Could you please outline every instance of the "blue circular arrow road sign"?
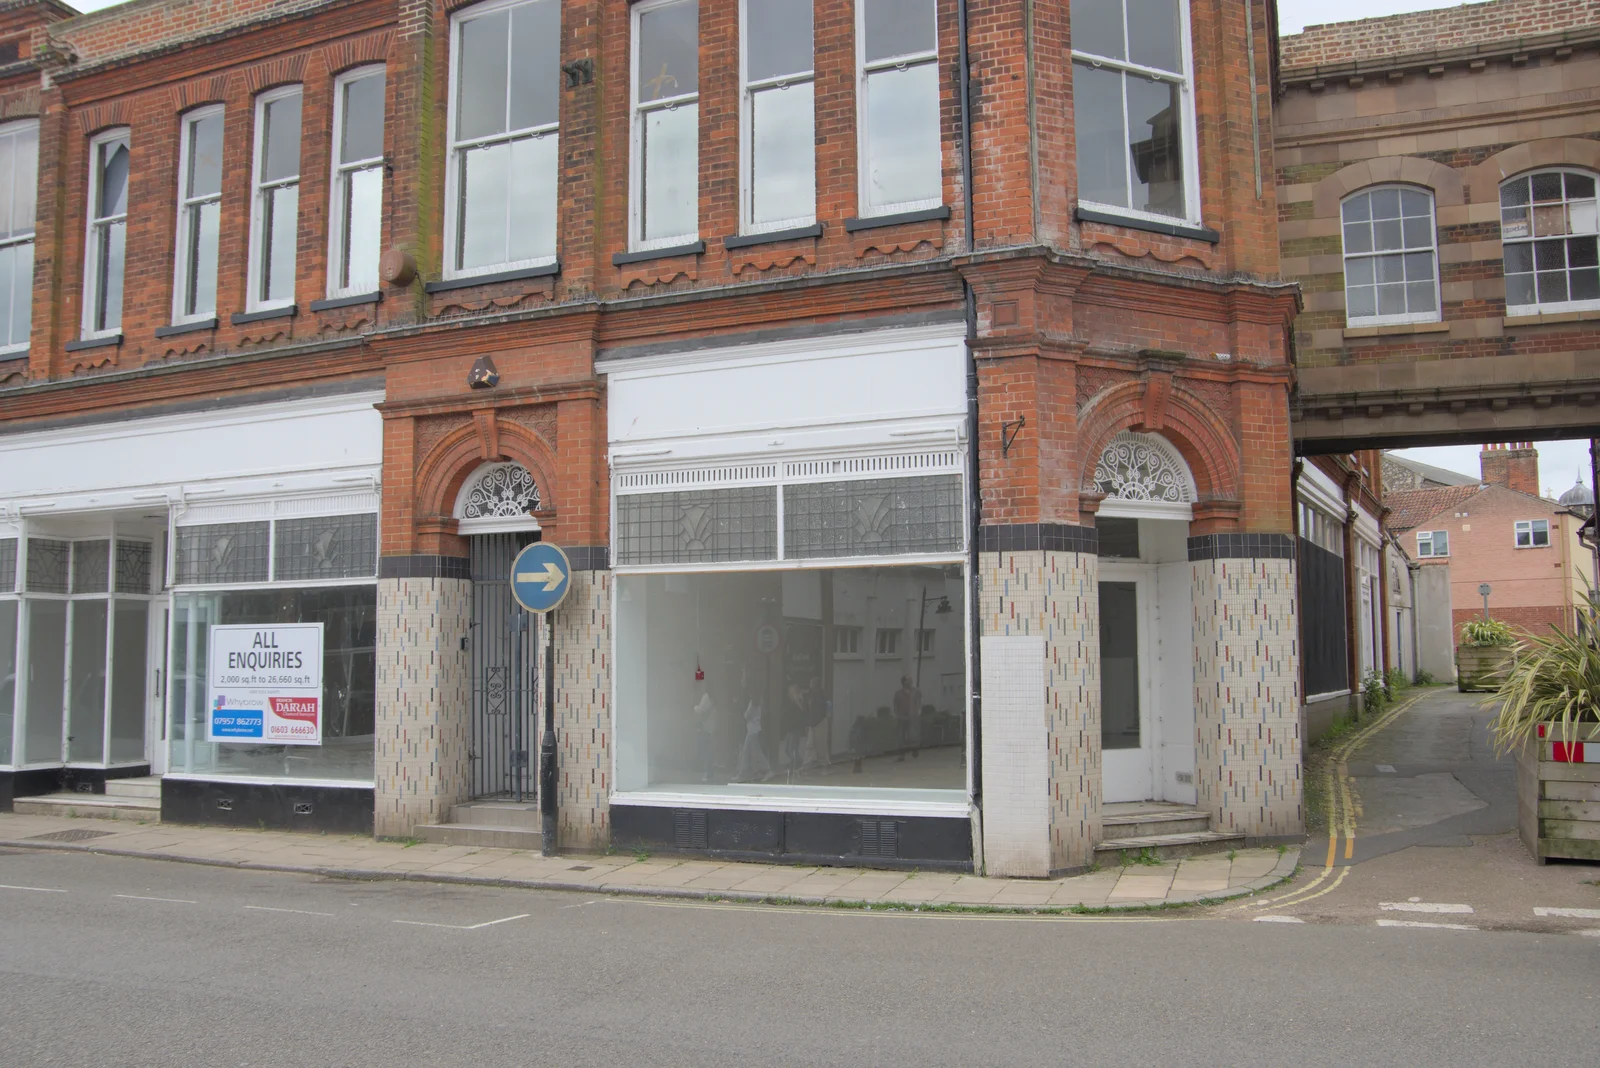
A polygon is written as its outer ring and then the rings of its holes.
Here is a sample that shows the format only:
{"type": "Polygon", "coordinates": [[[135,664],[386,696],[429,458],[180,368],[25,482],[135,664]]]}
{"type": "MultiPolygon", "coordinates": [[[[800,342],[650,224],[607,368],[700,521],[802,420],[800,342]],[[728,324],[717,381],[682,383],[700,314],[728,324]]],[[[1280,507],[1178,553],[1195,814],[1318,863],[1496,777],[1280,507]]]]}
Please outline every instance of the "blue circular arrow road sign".
{"type": "Polygon", "coordinates": [[[547,613],[559,605],[569,591],[571,566],[564,552],[553,543],[535,542],[522,549],[513,561],[510,578],[511,588],[514,597],[528,612],[547,613]]]}

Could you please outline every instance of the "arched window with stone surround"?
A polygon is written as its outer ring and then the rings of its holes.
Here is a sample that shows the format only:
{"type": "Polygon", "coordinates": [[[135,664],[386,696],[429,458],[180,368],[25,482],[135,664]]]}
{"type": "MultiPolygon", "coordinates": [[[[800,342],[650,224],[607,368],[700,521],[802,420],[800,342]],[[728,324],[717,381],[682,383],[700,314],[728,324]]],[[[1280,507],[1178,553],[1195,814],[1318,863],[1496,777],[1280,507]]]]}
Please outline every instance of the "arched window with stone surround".
{"type": "Polygon", "coordinates": [[[539,525],[533,514],[541,505],[540,489],[529,470],[517,462],[497,462],[481,465],[466,481],[458,494],[453,514],[458,522],[458,533],[465,535],[539,529],[539,525]]]}
{"type": "Polygon", "coordinates": [[[1104,495],[1102,509],[1108,504],[1143,504],[1165,506],[1187,510],[1197,499],[1195,484],[1189,468],[1175,448],[1159,435],[1123,431],[1114,436],[1097,461],[1094,476],[1096,491],[1104,495]]]}

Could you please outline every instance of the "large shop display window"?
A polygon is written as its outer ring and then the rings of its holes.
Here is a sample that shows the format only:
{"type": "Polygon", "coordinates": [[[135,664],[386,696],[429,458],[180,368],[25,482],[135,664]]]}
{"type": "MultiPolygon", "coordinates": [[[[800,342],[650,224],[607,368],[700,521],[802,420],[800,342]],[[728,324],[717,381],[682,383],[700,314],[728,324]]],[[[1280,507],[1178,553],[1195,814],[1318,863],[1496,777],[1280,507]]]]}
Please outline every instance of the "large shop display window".
{"type": "Polygon", "coordinates": [[[624,795],[690,795],[712,804],[756,800],[834,802],[964,802],[966,796],[967,620],[962,478],[953,473],[629,494],[624,487],[617,498],[617,790],[624,795]]]}
{"type": "MultiPolygon", "coordinates": [[[[172,773],[282,780],[309,780],[371,784],[374,772],[377,517],[371,513],[178,527],[176,540],[169,701],[169,768],[172,773]],[[277,647],[261,654],[287,653],[298,636],[315,633],[307,624],[321,626],[320,678],[294,679],[299,688],[278,699],[288,713],[316,726],[314,745],[246,740],[253,731],[214,715],[219,700],[227,707],[213,653],[233,647],[249,653],[249,632],[216,628],[277,627],[277,647]],[[297,694],[316,698],[313,704],[295,703],[297,694]]],[[[304,654],[292,664],[314,663],[319,658],[304,654]]]]}

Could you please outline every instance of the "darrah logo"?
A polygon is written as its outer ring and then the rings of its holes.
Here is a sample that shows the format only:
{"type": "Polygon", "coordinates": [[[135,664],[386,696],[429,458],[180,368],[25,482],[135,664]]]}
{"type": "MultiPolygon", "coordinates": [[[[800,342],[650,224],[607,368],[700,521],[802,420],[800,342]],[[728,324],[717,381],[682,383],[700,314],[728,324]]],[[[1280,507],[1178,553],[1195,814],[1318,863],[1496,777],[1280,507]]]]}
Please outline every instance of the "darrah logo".
{"type": "Polygon", "coordinates": [[[319,698],[290,698],[272,697],[271,702],[273,711],[276,716],[283,719],[316,723],[319,715],[319,698]]]}

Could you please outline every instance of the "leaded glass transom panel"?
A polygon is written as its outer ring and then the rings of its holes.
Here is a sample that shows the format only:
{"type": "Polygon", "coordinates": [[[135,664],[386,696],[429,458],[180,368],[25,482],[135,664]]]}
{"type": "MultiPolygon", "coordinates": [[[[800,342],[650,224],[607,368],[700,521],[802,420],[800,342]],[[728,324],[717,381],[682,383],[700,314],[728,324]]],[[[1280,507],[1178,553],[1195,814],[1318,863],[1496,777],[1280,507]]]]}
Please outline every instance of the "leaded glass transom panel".
{"type": "Polygon", "coordinates": [[[617,498],[617,524],[618,562],[625,564],[689,563],[770,560],[777,556],[777,494],[774,486],[736,487],[697,491],[627,495],[617,498]]]}
{"type": "Polygon", "coordinates": [[[185,527],[178,530],[177,584],[209,584],[247,582],[263,582],[267,580],[270,537],[270,524],[265,521],[185,527]]]}
{"type": "Polygon", "coordinates": [[[72,557],[72,592],[76,594],[95,593],[105,593],[109,591],[110,544],[108,539],[73,542],[72,557]]]}
{"type": "Polygon", "coordinates": [[[276,522],[274,576],[277,581],[370,577],[375,573],[377,554],[377,526],[375,514],[359,514],[280,520],[276,522]]]}
{"type": "Polygon", "coordinates": [[[1166,442],[1152,435],[1123,432],[1116,435],[1101,455],[1094,472],[1098,491],[1110,499],[1170,503],[1192,503],[1196,497],[1187,467],[1166,442]]]}
{"type": "Polygon", "coordinates": [[[540,494],[531,473],[519,464],[507,463],[493,466],[474,478],[462,504],[460,519],[509,518],[527,516],[540,506],[540,494]]]}
{"type": "Polygon", "coordinates": [[[116,592],[126,594],[147,594],[151,592],[151,577],[153,562],[153,547],[149,542],[118,539],[116,546],[116,592]]]}
{"type": "Polygon", "coordinates": [[[961,551],[963,538],[962,489],[960,475],[941,475],[924,477],[799,484],[784,487],[785,558],[860,557],[961,551]]]}
{"type": "Polygon", "coordinates": [[[0,540],[0,592],[11,592],[15,590],[16,586],[17,538],[5,538],[0,540]]]}
{"type": "Polygon", "coordinates": [[[29,592],[64,594],[68,592],[68,583],[71,543],[66,541],[29,537],[27,544],[27,588],[29,592]]]}

